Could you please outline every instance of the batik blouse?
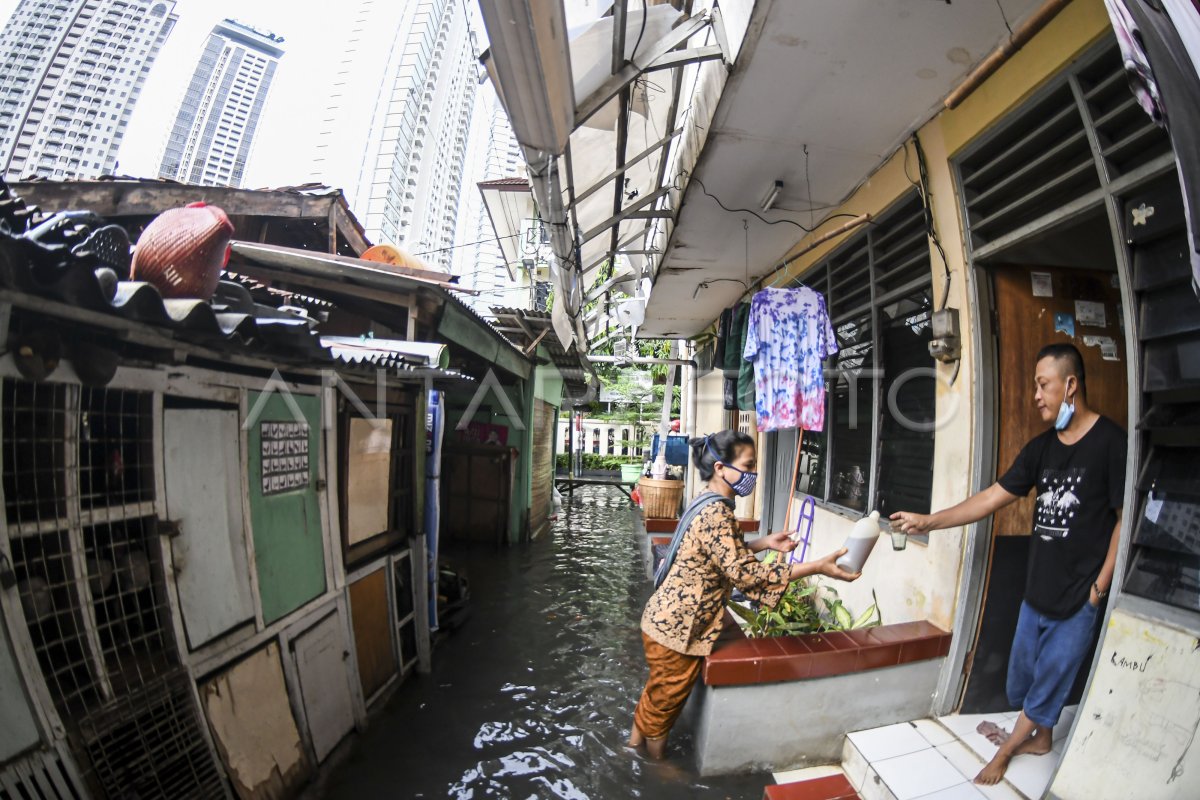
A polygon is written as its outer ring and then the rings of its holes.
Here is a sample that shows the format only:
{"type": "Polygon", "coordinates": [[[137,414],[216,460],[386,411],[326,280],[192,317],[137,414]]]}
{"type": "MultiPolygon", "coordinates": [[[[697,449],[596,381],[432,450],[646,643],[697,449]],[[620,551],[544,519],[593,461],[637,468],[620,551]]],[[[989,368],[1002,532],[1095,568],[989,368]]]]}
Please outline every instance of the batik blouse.
{"type": "Polygon", "coordinates": [[[732,509],[723,502],[713,502],[704,508],[685,532],[676,559],[661,585],[650,598],[642,618],[642,632],[663,646],[688,655],[704,656],[709,654],[722,629],[725,608],[734,587],[738,588],[750,599],[772,608],[778,603],[789,583],[790,567],[785,560],[770,564],[759,561],[746,545],[732,509]]]}

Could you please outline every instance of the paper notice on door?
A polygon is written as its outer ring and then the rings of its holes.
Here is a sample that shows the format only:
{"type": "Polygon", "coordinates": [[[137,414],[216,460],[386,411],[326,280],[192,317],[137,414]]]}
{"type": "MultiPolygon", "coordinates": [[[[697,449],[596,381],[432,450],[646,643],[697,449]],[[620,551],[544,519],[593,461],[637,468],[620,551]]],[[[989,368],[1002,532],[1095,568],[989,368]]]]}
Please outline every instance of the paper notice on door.
{"type": "Polygon", "coordinates": [[[1087,335],[1083,337],[1083,342],[1086,347],[1099,347],[1101,352],[1102,358],[1109,361],[1119,361],[1119,355],[1116,341],[1112,337],[1087,335]]]}
{"type": "Polygon", "coordinates": [[[1037,297],[1053,297],[1052,277],[1050,273],[1040,272],[1031,272],[1031,282],[1032,296],[1037,297]]]}
{"type": "Polygon", "coordinates": [[[1152,524],[1157,524],[1160,513],[1165,502],[1161,499],[1156,499],[1152,491],[1148,496],[1145,509],[1145,516],[1152,524]]]}
{"type": "Polygon", "coordinates": [[[1080,300],[1075,302],[1075,316],[1079,326],[1096,327],[1106,327],[1106,316],[1105,307],[1102,302],[1080,300]]]}

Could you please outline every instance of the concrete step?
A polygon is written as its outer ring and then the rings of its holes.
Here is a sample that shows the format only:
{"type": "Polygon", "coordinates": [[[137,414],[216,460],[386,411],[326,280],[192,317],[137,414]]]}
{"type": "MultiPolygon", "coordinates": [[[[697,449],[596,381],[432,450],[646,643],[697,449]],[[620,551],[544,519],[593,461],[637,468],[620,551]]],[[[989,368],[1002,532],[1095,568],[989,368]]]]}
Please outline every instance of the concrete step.
{"type": "Polygon", "coordinates": [[[977,786],[971,781],[984,764],[983,760],[958,740],[954,731],[932,719],[923,719],[849,734],[844,742],[842,767],[851,785],[864,800],[1025,800],[1023,795],[1006,783],[991,787],[977,786]]]}

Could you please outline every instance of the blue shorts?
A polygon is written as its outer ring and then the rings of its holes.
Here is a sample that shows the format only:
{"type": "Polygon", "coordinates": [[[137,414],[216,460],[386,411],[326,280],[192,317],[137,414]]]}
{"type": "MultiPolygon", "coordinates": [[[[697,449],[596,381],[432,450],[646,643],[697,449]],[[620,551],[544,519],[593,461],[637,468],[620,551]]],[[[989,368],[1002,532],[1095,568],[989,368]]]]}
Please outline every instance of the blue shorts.
{"type": "Polygon", "coordinates": [[[1088,652],[1100,610],[1087,600],[1076,613],[1067,619],[1054,619],[1041,614],[1023,601],[1010,655],[1007,679],[1007,694],[1011,704],[1022,709],[1027,717],[1039,727],[1052,728],[1057,723],[1082,663],[1088,652]]]}

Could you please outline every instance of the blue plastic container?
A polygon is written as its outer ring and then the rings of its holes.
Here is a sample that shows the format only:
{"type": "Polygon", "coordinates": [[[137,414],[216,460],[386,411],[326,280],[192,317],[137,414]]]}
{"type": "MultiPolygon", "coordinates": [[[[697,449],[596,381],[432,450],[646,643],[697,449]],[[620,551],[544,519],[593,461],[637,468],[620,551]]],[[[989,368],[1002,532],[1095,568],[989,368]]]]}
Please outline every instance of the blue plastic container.
{"type": "MultiPolygon", "coordinates": [[[[686,466],[689,462],[688,436],[684,435],[668,434],[666,448],[666,460],[669,466],[686,466]]],[[[651,461],[657,457],[659,450],[659,435],[655,434],[652,440],[651,461]]]]}

